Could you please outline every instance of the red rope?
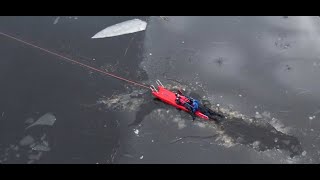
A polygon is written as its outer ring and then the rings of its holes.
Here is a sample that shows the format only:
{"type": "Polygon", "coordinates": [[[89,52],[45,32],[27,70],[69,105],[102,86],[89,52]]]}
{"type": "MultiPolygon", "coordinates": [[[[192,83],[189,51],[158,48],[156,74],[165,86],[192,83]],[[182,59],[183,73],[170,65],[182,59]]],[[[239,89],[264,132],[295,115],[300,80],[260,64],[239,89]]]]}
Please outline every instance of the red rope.
{"type": "Polygon", "coordinates": [[[112,77],[117,79],[122,80],[135,85],[146,88],[150,89],[151,88],[143,84],[133,81],[127,79],[110,73],[104,71],[100,69],[95,68],[77,61],[59,54],[46,49],[35,45],[20,39],[9,35],[2,32],[0,32],[0,35],[2,35],[11,39],[15,40],[24,44],[32,47],[43,51],[48,53],[59,57],[70,62],[74,63],[87,68],[101,73],[112,77]]]}

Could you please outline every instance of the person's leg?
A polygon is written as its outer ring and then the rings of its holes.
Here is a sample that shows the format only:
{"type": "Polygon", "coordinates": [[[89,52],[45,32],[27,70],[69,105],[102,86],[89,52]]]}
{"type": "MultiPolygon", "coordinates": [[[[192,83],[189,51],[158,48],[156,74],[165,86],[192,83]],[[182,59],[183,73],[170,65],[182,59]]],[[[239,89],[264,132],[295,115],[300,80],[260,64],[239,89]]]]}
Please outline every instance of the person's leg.
{"type": "Polygon", "coordinates": [[[222,120],[224,117],[223,115],[217,112],[216,112],[205,106],[201,105],[202,106],[199,106],[201,110],[202,113],[206,115],[211,119],[218,121],[222,120]]]}
{"type": "Polygon", "coordinates": [[[224,118],[225,116],[218,112],[216,112],[208,108],[209,113],[213,115],[213,116],[217,116],[221,118],[224,118]]]}
{"type": "Polygon", "coordinates": [[[192,108],[187,102],[186,104],[185,102],[184,107],[186,107],[186,109],[188,109],[190,114],[191,114],[193,121],[194,121],[196,117],[195,113],[193,113],[192,108]]]}
{"type": "Polygon", "coordinates": [[[199,111],[207,116],[211,115],[210,114],[205,106],[201,104],[199,104],[199,111]]]}

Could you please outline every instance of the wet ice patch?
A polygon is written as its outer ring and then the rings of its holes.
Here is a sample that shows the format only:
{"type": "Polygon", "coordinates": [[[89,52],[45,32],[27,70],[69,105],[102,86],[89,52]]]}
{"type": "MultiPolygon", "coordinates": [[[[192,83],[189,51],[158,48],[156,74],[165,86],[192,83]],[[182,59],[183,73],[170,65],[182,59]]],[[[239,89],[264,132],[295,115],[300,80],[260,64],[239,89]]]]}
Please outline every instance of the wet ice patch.
{"type": "MultiPolygon", "coordinates": [[[[162,109],[158,109],[152,112],[156,114],[152,114],[154,115],[155,115],[155,116],[160,118],[160,120],[164,119],[168,119],[167,118],[166,110],[162,109]]],[[[177,122],[180,120],[175,121],[177,122]]]]}
{"type": "Polygon", "coordinates": [[[188,90],[188,86],[185,84],[177,84],[177,82],[173,81],[172,82],[176,84],[173,84],[169,83],[171,84],[166,84],[165,87],[170,90],[176,92],[178,90],[186,91],[187,88],[188,90]]]}
{"type": "Polygon", "coordinates": [[[132,19],[134,20],[130,20],[119,23],[108,27],[95,34],[92,38],[92,39],[101,38],[112,37],[127,34],[133,33],[145,30],[147,25],[147,23],[146,22],[139,19],[132,19]]]}
{"type": "Polygon", "coordinates": [[[222,134],[219,134],[221,135],[216,138],[217,143],[218,141],[220,146],[221,145],[227,148],[233,147],[235,145],[234,140],[230,137],[226,135],[222,134]]]}
{"type": "Polygon", "coordinates": [[[178,116],[174,117],[172,121],[175,123],[177,123],[177,125],[178,129],[182,129],[186,127],[186,123],[184,119],[183,120],[179,114],[178,116]]]}
{"type": "Polygon", "coordinates": [[[143,90],[136,90],[129,94],[122,94],[114,95],[108,98],[100,98],[97,102],[98,105],[101,104],[105,105],[105,108],[115,111],[127,111],[131,112],[133,111],[137,111],[141,105],[145,102],[143,96],[142,98],[143,94],[147,91],[143,90]]]}
{"type": "Polygon", "coordinates": [[[51,126],[55,123],[56,119],[56,118],[53,114],[49,113],[46,114],[40,117],[37,121],[26,128],[27,129],[29,129],[31,127],[41,125],[51,126]]]}
{"type": "Polygon", "coordinates": [[[275,118],[272,118],[270,122],[269,123],[278,131],[283,132],[281,133],[288,134],[290,132],[290,128],[285,126],[281,121],[275,118]]]}
{"type": "Polygon", "coordinates": [[[212,106],[211,109],[218,111],[219,111],[225,115],[227,119],[236,118],[241,119],[245,121],[247,121],[250,119],[248,118],[239,112],[237,111],[232,110],[232,108],[230,107],[220,107],[218,106],[219,104],[216,106],[218,107],[212,106]]]}
{"type": "Polygon", "coordinates": [[[178,123],[180,120],[180,118],[174,118],[173,121],[174,122],[178,123]]]}
{"type": "Polygon", "coordinates": [[[182,129],[186,127],[185,121],[183,120],[182,120],[178,122],[178,129],[182,129]]]}
{"type": "Polygon", "coordinates": [[[205,128],[206,126],[206,124],[202,122],[196,122],[195,124],[199,127],[201,128],[205,128]]]}

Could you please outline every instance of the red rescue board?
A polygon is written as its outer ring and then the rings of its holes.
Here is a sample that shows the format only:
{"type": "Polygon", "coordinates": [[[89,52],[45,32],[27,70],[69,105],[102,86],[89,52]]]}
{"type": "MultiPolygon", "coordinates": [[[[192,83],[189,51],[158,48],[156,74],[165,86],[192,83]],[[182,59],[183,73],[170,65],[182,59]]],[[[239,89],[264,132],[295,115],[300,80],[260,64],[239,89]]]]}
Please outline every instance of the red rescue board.
{"type": "MultiPolygon", "coordinates": [[[[156,91],[153,90],[152,93],[155,97],[168,104],[185,111],[188,112],[190,111],[183,106],[177,104],[175,100],[176,98],[175,93],[174,93],[167,89],[162,86],[158,86],[158,90],[156,91]]],[[[203,114],[199,111],[198,110],[195,114],[199,117],[206,120],[209,120],[208,116],[207,116],[203,114]]]]}

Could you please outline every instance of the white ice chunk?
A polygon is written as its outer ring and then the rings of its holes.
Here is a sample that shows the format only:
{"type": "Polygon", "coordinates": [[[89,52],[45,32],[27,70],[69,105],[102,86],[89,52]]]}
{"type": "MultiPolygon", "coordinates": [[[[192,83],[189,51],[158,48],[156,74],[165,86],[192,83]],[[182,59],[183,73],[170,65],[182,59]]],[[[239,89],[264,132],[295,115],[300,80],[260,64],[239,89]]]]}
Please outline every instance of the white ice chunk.
{"type": "Polygon", "coordinates": [[[139,134],[139,130],[137,129],[133,131],[135,132],[134,133],[137,135],[139,134]]]}
{"type": "Polygon", "coordinates": [[[56,120],[56,118],[53,114],[49,113],[46,114],[40,117],[37,121],[26,128],[27,129],[31,127],[39,125],[43,125],[52,126],[56,120]]]}
{"type": "Polygon", "coordinates": [[[54,21],[53,24],[57,24],[60,18],[61,17],[57,17],[54,21]]]}
{"type": "Polygon", "coordinates": [[[26,146],[32,144],[34,142],[34,138],[31,136],[29,135],[25,137],[20,141],[19,145],[20,143],[20,146],[26,146]]]}
{"type": "Polygon", "coordinates": [[[94,39],[99,38],[112,37],[127,34],[133,33],[145,30],[147,25],[147,23],[146,22],[139,19],[132,19],[134,20],[130,20],[119,23],[108,27],[99,32],[92,37],[94,39]]]}

